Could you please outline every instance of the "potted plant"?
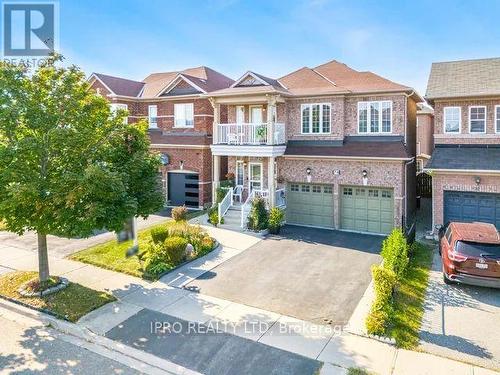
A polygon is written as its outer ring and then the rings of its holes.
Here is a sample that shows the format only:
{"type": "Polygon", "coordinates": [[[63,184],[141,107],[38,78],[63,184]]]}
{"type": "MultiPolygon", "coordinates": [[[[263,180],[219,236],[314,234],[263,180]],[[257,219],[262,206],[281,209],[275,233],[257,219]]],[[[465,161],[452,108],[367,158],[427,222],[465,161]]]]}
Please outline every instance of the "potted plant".
{"type": "Polygon", "coordinates": [[[284,219],[284,211],[277,207],[274,207],[270,210],[269,215],[268,224],[269,232],[273,234],[279,234],[280,230],[283,225],[284,219]]]}

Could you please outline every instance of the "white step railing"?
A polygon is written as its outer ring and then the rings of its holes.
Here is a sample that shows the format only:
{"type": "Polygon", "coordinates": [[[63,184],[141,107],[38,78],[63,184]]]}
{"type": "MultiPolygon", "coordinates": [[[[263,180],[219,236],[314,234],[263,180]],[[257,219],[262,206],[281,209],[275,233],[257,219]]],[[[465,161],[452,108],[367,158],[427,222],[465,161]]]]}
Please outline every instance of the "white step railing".
{"type": "Polygon", "coordinates": [[[241,208],[241,228],[245,229],[247,224],[248,216],[250,212],[253,200],[255,196],[255,190],[253,190],[248,196],[241,208]]]}
{"type": "Polygon", "coordinates": [[[241,145],[261,145],[266,144],[270,145],[279,144],[285,144],[285,124],[281,123],[274,123],[274,134],[271,134],[271,123],[231,123],[229,124],[217,124],[217,138],[214,140],[216,144],[241,145]]]}
{"type": "Polygon", "coordinates": [[[233,187],[229,188],[226,194],[222,200],[218,205],[218,224],[220,224],[222,219],[232,205],[233,201],[233,187]]]}

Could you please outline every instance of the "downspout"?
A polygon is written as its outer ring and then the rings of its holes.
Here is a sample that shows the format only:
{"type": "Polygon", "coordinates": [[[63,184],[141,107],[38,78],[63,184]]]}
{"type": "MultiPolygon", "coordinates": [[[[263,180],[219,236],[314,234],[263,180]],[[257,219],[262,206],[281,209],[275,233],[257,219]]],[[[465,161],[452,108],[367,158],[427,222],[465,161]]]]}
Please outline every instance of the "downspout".
{"type": "Polygon", "coordinates": [[[406,226],[408,218],[408,180],[407,182],[408,177],[408,173],[407,169],[408,165],[414,163],[415,161],[415,157],[411,157],[413,158],[409,161],[405,162],[405,219],[405,226],[406,226]]]}
{"type": "Polygon", "coordinates": [[[408,94],[404,93],[405,97],[404,115],[405,121],[405,129],[404,140],[405,146],[407,143],[407,122],[408,124],[407,112],[408,98],[415,94],[414,90],[412,90],[411,93],[408,94]]]}

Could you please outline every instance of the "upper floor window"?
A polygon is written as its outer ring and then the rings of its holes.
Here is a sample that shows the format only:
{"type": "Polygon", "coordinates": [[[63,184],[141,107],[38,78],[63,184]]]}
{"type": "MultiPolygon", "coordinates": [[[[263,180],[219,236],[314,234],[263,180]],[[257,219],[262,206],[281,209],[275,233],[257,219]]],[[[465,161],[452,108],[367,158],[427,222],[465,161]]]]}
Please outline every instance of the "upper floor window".
{"type": "Polygon", "coordinates": [[[470,106],[469,109],[469,133],[486,133],[486,106],[470,106]]]}
{"type": "Polygon", "coordinates": [[[500,105],[496,105],[498,106],[495,106],[495,129],[496,133],[500,133],[500,105]]]}
{"type": "Polygon", "coordinates": [[[444,107],[444,133],[460,133],[461,123],[461,107],[444,107]]]}
{"type": "Polygon", "coordinates": [[[317,103],[312,104],[301,104],[301,120],[302,134],[319,134],[330,133],[331,129],[331,104],[327,103],[317,103]]]}
{"type": "Polygon", "coordinates": [[[149,128],[153,128],[154,129],[158,127],[157,124],[157,106],[155,105],[149,105],[148,108],[148,118],[149,128]]]}
{"type": "Polygon", "coordinates": [[[174,104],[174,127],[194,127],[194,110],[193,103],[187,103],[185,104],[174,104]]]}
{"type": "MultiPolygon", "coordinates": [[[[118,110],[123,110],[127,111],[128,110],[128,106],[127,104],[119,103],[111,103],[110,106],[111,111],[114,115],[118,110]]],[[[128,124],[128,118],[126,115],[123,120],[124,124],[128,124]]]]}
{"type": "Polygon", "coordinates": [[[376,101],[374,102],[358,102],[358,133],[392,133],[392,101],[376,101]]]}

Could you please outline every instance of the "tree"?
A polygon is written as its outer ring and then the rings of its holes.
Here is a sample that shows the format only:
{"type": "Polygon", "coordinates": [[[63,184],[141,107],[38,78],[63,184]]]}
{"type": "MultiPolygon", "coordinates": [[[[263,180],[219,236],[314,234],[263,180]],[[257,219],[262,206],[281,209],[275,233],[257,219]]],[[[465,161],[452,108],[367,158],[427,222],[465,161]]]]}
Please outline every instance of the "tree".
{"type": "Polygon", "coordinates": [[[145,123],[129,126],[124,123],[125,111],[111,112],[107,100],[92,91],[85,79],[84,73],[74,66],[68,68],[58,67],[61,57],[53,56],[47,65],[40,68],[31,75],[24,69],[4,62],[0,62],[0,220],[4,221],[8,230],[20,234],[30,230],[37,231],[40,281],[46,281],[49,276],[47,241],[47,234],[69,237],[86,237],[99,229],[120,231],[127,219],[134,216],[146,217],[163,206],[163,197],[158,171],[160,164],[159,156],[150,152],[145,123]]]}

